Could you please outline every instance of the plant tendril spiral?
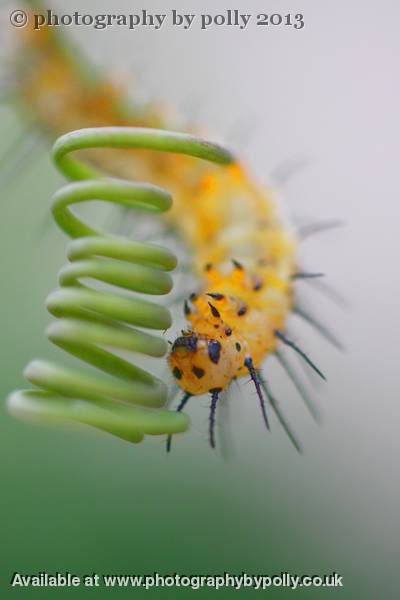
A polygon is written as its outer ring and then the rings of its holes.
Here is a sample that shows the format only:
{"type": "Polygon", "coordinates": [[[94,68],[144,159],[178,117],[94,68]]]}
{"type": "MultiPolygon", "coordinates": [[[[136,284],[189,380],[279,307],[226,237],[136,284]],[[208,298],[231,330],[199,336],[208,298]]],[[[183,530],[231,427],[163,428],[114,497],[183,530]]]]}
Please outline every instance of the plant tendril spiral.
{"type": "Polygon", "coordinates": [[[47,309],[56,318],[47,329],[47,336],[55,345],[109,376],[100,376],[96,370],[85,372],[74,367],[60,366],[48,361],[34,360],[25,368],[25,376],[37,389],[14,391],[8,398],[8,407],[15,416],[41,420],[76,422],[92,426],[132,442],[140,442],[146,434],[174,434],[188,429],[188,419],[184,414],[163,409],[167,396],[167,387],[161,380],[110,351],[129,351],[160,358],[166,354],[168,344],[162,339],[136,328],[167,330],[171,324],[171,315],[167,308],[132,294],[116,293],[114,289],[99,289],[87,286],[86,279],[95,280],[103,284],[142,294],[159,295],[167,294],[172,289],[172,280],[168,272],[176,267],[176,258],[168,249],[151,244],[138,242],[99,231],[91,227],[69,209],[77,203],[99,200],[130,208],[156,213],[167,211],[171,204],[171,196],[164,189],[150,184],[107,178],[88,164],[70,155],[77,150],[100,148],[135,148],[183,154],[221,164],[230,164],[233,159],[229,152],[218,146],[189,135],[161,130],[127,127],[104,127],[74,131],[60,137],[53,147],[53,157],[58,168],[71,182],[60,189],[53,198],[53,215],[60,228],[73,239],[67,248],[69,262],[59,273],[59,288],[47,297],[47,309]]]}

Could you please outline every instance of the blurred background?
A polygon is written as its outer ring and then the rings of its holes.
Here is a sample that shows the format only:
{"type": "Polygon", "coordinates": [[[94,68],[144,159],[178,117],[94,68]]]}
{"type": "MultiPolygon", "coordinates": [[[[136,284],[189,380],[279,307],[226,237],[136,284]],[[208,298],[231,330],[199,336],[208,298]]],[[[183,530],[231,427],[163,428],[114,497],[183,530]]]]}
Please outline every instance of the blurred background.
{"type": "MultiPolygon", "coordinates": [[[[328,281],[350,301],[344,311],[314,287],[299,283],[300,298],[343,340],[347,351],[340,355],[308,327],[293,320],[296,337],[326,373],[329,383],[315,387],[313,394],[322,416],[321,426],[313,423],[292,386],[272,360],[264,371],[304,447],[304,455],[296,454],[275,419],[270,434],[265,433],[256,398],[245,382],[230,395],[219,415],[220,436],[231,435],[229,460],[210,450],[207,441],[208,399],[193,400],[188,409],[193,424],[190,432],[176,439],[170,456],[165,453],[165,439],[155,437],[137,447],[91,430],[53,429],[12,420],[1,405],[0,437],[1,521],[1,584],[5,597],[20,597],[22,591],[7,586],[13,572],[68,571],[79,573],[164,573],[201,574],[230,572],[320,574],[336,572],[344,576],[344,588],[299,590],[298,598],[323,598],[340,593],[343,598],[397,598],[396,579],[399,557],[398,405],[400,385],[397,337],[399,323],[397,274],[399,201],[398,197],[399,87],[398,71],[400,7],[394,0],[319,3],[315,0],[280,2],[246,0],[231,7],[247,12],[303,12],[307,26],[300,32],[287,27],[180,31],[167,26],[158,31],[69,27],[66,32],[96,66],[142,89],[143,99],[159,97],[187,117],[196,120],[240,154],[261,182],[294,164],[305,164],[279,187],[286,212],[296,220],[344,219],[345,227],[309,238],[299,252],[308,270],[324,271],[328,281]]],[[[49,148],[42,139],[26,150],[27,157],[3,179],[0,227],[1,312],[0,389],[3,400],[11,390],[25,385],[21,372],[33,357],[64,356],[52,348],[43,333],[49,319],[44,306],[45,297],[56,285],[57,271],[65,261],[66,238],[49,220],[50,196],[63,182],[50,161],[49,148]]],[[[164,4],[146,1],[145,8],[163,13],[173,8],[186,12],[225,12],[227,4],[177,0],[164,4]]],[[[6,105],[0,109],[1,157],[5,155],[25,123],[6,105]]],[[[146,596],[186,597],[193,593],[183,588],[148,590],[146,596]]],[[[110,11],[110,2],[85,1],[83,11],[93,14],[110,11]]],[[[67,0],[47,3],[53,9],[70,13],[83,7],[67,0]]],[[[143,7],[121,0],[111,11],[131,13],[143,7]]],[[[98,595],[104,590],[77,589],[74,597],[98,595]]],[[[8,24],[8,5],[2,12],[7,35],[18,35],[8,24]]],[[[43,598],[50,590],[30,589],[23,594],[43,598]]],[[[288,589],[268,590],[271,597],[289,595],[288,589]]],[[[219,590],[220,597],[231,597],[232,589],[219,590]]],[[[201,597],[214,593],[209,588],[195,592],[201,597]]],[[[120,589],[106,592],[110,597],[125,593],[120,589]]],[[[240,590],[238,598],[252,592],[240,590]]],[[[69,592],[59,589],[57,598],[69,592]]]]}

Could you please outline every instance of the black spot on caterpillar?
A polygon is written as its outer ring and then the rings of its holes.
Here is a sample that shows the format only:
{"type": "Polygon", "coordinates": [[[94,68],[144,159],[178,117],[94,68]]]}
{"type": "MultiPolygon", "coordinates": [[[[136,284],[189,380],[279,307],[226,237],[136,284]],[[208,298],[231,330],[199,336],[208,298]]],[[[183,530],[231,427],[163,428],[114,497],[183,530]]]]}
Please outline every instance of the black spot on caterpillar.
{"type": "Polygon", "coordinates": [[[172,347],[172,351],[173,351],[180,347],[188,350],[192,352],[195,352],[197,348],[197,337],[194,333],[190,335],[184,335],[177,338],[174,342],[172,347]]]}
{"type": "Polygon", "coordinates": [[[220,314],[216,307],[209,302],[208,304],[209,304],[212,315],[217,318],[220,318],[220,314]]]}
{"type": "Polygon", "coordinates": [[[210,359],[213,363],[218,364],[220,358],[221,346],[220,342],[216,340],[210,340],[208,343],[208,354],[210,359]]]}
{"type": "Polygon", "coordinates": [[[176,366],[173,370],[173,374],[176,379],[180,380],[182,376],[182,371],[177,367],[176,366]]]}
{"type": "Polygon", "coordinates": [[[255,291],[259,291],[262,287],[263,283],[262,285],[262,280],[255,276],[254,279],[253,290],[255,291]]]}
{"type": "Polygon", "coordinates": [[[205,373],[204,369],[194,366],[193,365],[192,371],[197,378],[200,379],[205,375],[205,373]]]}
{"type": "Polygon", "coordinates": [[[243,303],[242,303],[237,313],[238,316],[242,316],[246,314],[247,310],[247,306],[243,303]]]}

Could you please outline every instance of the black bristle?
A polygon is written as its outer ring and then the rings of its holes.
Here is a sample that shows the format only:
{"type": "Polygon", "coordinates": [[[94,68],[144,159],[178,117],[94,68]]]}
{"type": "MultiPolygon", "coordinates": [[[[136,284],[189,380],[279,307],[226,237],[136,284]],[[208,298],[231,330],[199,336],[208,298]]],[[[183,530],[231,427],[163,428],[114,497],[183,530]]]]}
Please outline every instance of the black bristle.
{"type": "Polygon", "coordinates": [[[244,267],[243,266],[241,263],[234,259],[232,259],[232,262],[235,268],[239,270],[243,270],[244,267]]]}
{"type": "Polygon", "coordinates": [[[298,228],[297,233],[298,238],[302,241],[311,236],[317,233],[323,232],[334,228],[341,227],[344,223],[340,220],[326,220],[328,221],[309,223],[311,224],[304,225],[298,228]]]}
{"type": "Polygon", "coordinates": [[[308,313],[302,308],[297,305],[294,305],[293,312],[303,319],[312,326],[327,340],[335,347],[339,350],[343,351],[344,349],[343,345],[326,326],[314,317],[308,313]]]}
{"type": "Polygon", "coordinates": [[[247,356],[244,363],[248,370],[251,378],[255,386],[256,390],[260,403],[260,405],[264,422],[268,430],[270,429],[269,423],[266,411],[264,399],[260,385],[260,382],[256,371],[253,364],[251,357],[247,356]]]}
{"type": "Polygon", "coordinates": [[[290,340],[279,330],[274,331],[275,336],[279,339],[286,345],[290,347],[298,353],[306,362],[322,379],[326,381],[326,377],[324,375],[320,370],[311,360],[294,342],[290,340]]]}
{"type": "Polygon", "coordinates": [[[267,382],[262,376],[259,371],[257,374],[261,386],[269,402],[279,421],[289,438],[296,450],[301,454],[302,452],[302,448],[296,437],[291,430],[289,425],[280,408],[278,403],[272,393],[267,382]]]}
{"type": "Polygon", "coordinates": [[[307,279],[313,279],[323,277],[324,275],[323,273],[315,272],[316,273],[310,272],[295,272],[291,277],[292,280],[307,279]]]}
{"type": "Polygon", "coordinates": [[[274,353],[276,358],[287,375],[298,393],[304,402],[312,417],[316,422],[320,421],[319,413],[314,404],[307,390],[304,386],[301,381],[284,355],[280,350],[276,348],[274,353]]]}
{"type": "MultiPolygon", "coordinates": [[[[187,402],[192,396],[192,394],[186,391],[181,401],[176,410],[177,412],[181,412],[185,406],[187,402]]],[[[172,438],[172,434],[167,436],[166,449],[167,453],[169,453],[171,449],[172,438]]]]}
{"type": "Polygon", "coordinates": [[[211,448],[215,449],[215,421],[216,407],[219,397],[219,395],[223,388],[214,388],[210,389],[211,397],[210,412],[209,419],[209,441],[211,448]]]}

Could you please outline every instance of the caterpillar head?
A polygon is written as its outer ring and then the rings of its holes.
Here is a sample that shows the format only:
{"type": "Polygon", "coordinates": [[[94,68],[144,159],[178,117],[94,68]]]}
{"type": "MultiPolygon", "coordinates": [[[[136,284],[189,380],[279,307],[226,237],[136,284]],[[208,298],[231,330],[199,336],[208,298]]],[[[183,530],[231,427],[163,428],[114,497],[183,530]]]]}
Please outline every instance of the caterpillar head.
{"type": "Polygon", "coordinates": [[[225,328],[223,332],[213,336],[192,331],[183,331],[173,344],[168,359],[172,372],[179,386],[186,391],[194,395],[199,395],[216,389],[221,390],[227,386],[242,368],[245,360],[246,350],[243,343],[233,333],[231,329],[225,328]]]}

